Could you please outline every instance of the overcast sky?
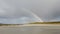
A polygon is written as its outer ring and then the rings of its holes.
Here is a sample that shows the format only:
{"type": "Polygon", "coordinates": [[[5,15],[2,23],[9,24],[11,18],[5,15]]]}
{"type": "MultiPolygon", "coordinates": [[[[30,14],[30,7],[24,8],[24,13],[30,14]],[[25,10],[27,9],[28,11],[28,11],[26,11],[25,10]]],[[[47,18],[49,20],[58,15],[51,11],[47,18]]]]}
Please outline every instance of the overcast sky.
{"type": "Polygon", "coordinates": [[[6,23],[11,24],[16,23],[14,24],[19,23],[24,23],[31,22],[34,21],[32,22],[36,21],[40,21],[38,20],[43,21],[60,21],[60,0],[0,0],[0,23],[6,23]]]}

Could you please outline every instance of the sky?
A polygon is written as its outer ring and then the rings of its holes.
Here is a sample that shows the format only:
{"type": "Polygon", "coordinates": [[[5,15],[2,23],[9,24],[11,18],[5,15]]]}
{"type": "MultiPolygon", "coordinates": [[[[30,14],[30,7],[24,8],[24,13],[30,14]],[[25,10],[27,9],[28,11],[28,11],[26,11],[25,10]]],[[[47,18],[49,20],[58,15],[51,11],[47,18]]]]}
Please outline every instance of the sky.
{"type": "Polygon", "coordinates": [[[30,22],[42,21],[40,22],[45,21],[60,21],[60,0],[0,0],[0,23],[9,24],[22,24],[30,22]]]}

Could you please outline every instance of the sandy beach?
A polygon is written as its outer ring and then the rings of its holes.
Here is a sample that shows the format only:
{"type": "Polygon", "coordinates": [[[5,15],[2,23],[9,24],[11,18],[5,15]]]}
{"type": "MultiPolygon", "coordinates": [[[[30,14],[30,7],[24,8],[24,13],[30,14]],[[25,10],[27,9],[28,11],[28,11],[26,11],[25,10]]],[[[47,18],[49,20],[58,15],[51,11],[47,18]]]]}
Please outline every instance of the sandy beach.
{"type": "Polygon", "coordinates": [[[0,34],[60,34],[60,25],[58,24],[59,25],[55,24],[54,25],[52,24],[48,24],[50,25],[44,24],[27,24],[23,25],[13,26],[0,26],[0,34]]]}

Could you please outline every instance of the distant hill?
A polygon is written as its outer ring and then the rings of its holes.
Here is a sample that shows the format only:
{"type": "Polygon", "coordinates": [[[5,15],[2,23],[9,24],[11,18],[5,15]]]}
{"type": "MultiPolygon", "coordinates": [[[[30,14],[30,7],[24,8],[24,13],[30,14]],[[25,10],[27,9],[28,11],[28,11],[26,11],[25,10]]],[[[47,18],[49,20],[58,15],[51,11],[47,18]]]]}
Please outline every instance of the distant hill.
{"type": "Polygon", "coordinates": [[[55,21],[57,22],[35,22],[29,24],[60,24],[60,21],[55,21]]]}
{"type": "Polygon", "coordinates": [[[4,24],[0,23],[0,26],[13,26],[22,25],[24,24],[4,24]]]}

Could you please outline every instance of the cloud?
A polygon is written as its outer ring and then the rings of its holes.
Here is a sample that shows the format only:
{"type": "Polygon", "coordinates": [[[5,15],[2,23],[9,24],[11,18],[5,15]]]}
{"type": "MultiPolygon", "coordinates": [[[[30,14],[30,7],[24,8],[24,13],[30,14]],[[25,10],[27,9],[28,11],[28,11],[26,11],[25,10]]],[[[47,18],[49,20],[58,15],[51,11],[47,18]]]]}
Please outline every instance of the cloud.
{"type": "Polygon", "coordinates": [[[0,22],[4,22],[4,23],[7,22],[8,23],[8,22],[13,22],[18,20],[20,20],[16,18],[21,18],[22,17],[23,18],[24,17],[23,21],[28,18],[29,19],[31,18],[33,20],[33,19],[38,21],[39,19],[37,19],[36,17],[34,17],[34,15],[33,16],[31,12],[35,13],[38,17],[40,17],[40,19],[42,19],[43,21],[50,21],[58,18],[58,17],[60,17],[59,13],[60,14],[60,7],[59,7],[60,5],[59,5],[59,0],[0,0],[0,22]],[[24,9],[21,8],[24,8],[27,9],[26,11],[24,9]],[[29,10],[28,12],[27,10],[29,10]],[[29,11],[31,11],[30,13],[29,11]],[[27,17],[26,19],[25,17],[27,17]],[[1,21],[1,20],[3,20],[1,21]],[[9,21],[7,22],[7,21],[9,21]],[[13,18],[13,19],[12,19],[13,18]]]}
{"type": "Polygon", "coordinates": [[[31,17],[21,17],[19,18],[12,18],[14,19],[10,18],[6,19],[7,18],[0,18],[0,23],[7,24],[24,24],[33,22],[37,22],[38,20],[38,19],[31,17]]]}

